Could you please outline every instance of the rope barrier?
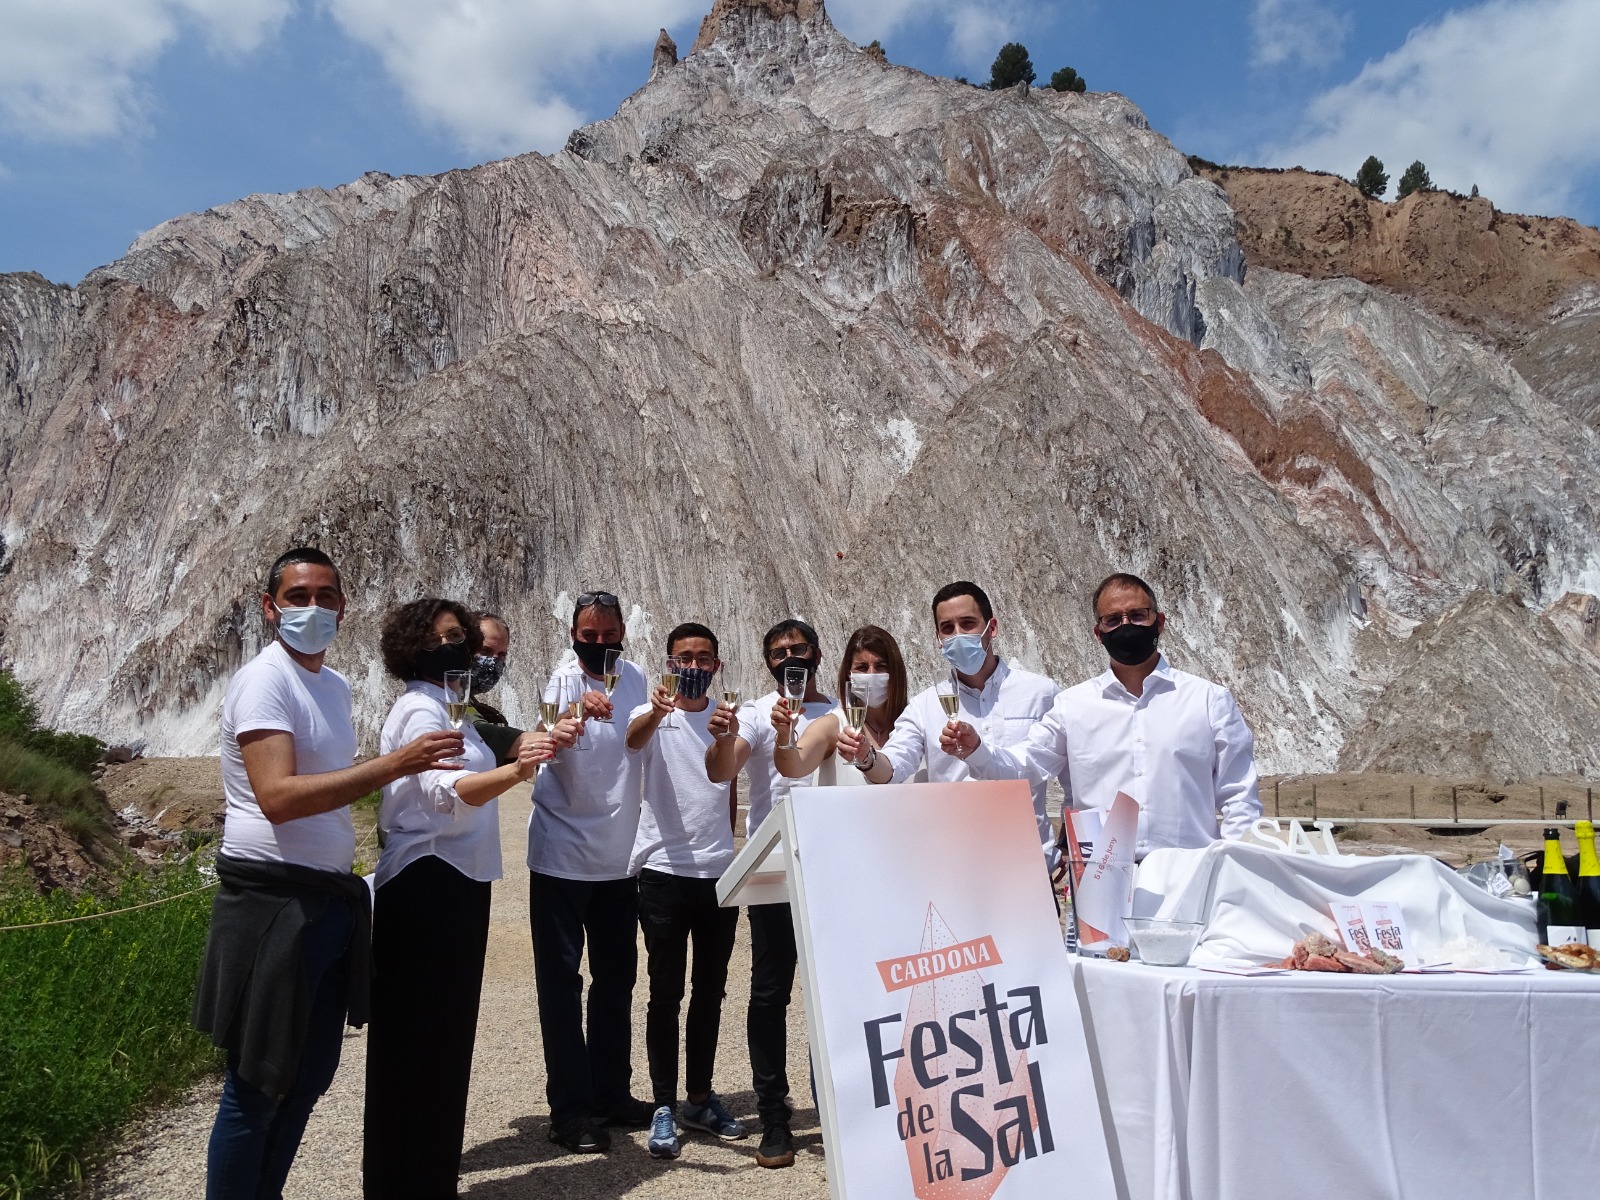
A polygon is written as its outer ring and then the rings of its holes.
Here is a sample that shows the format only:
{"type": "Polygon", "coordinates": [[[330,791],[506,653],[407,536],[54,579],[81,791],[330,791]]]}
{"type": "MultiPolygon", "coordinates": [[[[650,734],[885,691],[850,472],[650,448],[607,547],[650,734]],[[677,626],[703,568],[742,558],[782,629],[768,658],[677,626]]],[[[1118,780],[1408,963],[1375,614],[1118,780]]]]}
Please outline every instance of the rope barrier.
{"type": "Polygon", "coordinates": [[[127,913],[163,904],[197,894],[214,888],[219,885],[215,881],[196,889],[121,909],[33,923],[5,926],[0,926],[0,933],[41,928],[64,924],[95,920],[127,913]]]}

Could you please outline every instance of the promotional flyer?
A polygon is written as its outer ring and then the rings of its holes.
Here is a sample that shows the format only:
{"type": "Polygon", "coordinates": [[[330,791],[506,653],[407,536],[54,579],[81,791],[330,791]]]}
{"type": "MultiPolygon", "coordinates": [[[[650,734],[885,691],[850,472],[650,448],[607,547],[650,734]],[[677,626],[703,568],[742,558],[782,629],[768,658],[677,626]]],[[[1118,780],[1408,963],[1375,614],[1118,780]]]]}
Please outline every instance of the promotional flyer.
{"type": "Polygon", "coordinates": [[[1096,1197],[1115,1193],[1079,1011],[1026,784],[1011,782],[797,790],[790,802],[794,842],[790,881],[811,1019],[818,1023],[818,1083],[833,1111],[828,1126],[828,1166],[833,1197],[969,1200],[1096,1197]]]}

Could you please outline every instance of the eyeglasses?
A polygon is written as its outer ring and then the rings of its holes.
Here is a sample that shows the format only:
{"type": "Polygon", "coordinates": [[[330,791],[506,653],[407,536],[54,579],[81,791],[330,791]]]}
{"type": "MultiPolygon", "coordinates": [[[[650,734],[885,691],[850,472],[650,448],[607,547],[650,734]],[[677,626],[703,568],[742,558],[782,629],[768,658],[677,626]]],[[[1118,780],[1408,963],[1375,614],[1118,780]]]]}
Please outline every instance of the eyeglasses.
{"type": "Polygon", "coordinates": [[[794,658],[807,663],[812,661],[812,648],[808,643],[800,642],[786,646],[775,647],[767,651],[766,656],[768,662],[776,664],[790,658],[794,658]]]}
{"type": "Polygon", "coordinates": [[[1109,632],[1118,628],[1124,624],[1131,624],[1141,626],[1149,626],[1155,624],[1156,612],[1149,608],[1138,608],[1118,613],[1109,613],[1099,618],[1095,626],[1102,632],[1109,632]]]}
{"type": "Polygon", "coordinates": [[[456,626],[433,635],[438,639],[437,645],[457,645],[467,641],[467,634],[463,628],[456,626]]]}
{"type": "Polygon", "coordinates": [[[576,599],[576,607],[580,609],[595,605],[620,610],[620,601],[614,594],[603,591],[581,593],[576,599]]]}

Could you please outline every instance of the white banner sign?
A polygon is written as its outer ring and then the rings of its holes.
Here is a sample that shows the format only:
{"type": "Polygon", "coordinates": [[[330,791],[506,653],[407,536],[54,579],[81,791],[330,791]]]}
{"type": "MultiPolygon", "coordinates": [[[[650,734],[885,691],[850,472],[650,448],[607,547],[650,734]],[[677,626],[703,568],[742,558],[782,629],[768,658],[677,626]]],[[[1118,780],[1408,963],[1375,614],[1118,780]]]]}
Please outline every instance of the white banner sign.
{"type": "Polygon", "coordinates": [[[1012,782],[797,789],[772,819],[781,820],[823,1112],[830,1191],[835,1200],[991,1200],[1097,1198],[1116,1194],[1085,1038],[1026,783],[1012,782]]]}

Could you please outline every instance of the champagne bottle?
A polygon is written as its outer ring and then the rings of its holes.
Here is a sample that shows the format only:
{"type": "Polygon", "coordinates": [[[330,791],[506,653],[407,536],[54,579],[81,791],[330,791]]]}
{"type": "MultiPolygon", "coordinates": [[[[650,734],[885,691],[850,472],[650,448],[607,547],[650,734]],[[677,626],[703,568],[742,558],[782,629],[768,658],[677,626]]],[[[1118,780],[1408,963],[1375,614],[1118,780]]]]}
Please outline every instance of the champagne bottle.
{"type": "Polygon", "coordinates": [[[1587,929],[1581,925],[1577,912],[1577,888],[1570,874],[1561,848],[1558,828],[1545,828],[1545,850],[1538,903],[1538,919],[1541,942],[1551,946],[1587,942],[1587,929]]]}
{"type": "Polygon", "coordinates": [[[1600,860],[1596,854],[1594,825],[1588,821],[1577,821],[1576,833],[1579,850],[1579,871],[1577,883],[1577,911],[1576,922],[1586,927],[1588,944],[1600,950],[1600,860]]]}

